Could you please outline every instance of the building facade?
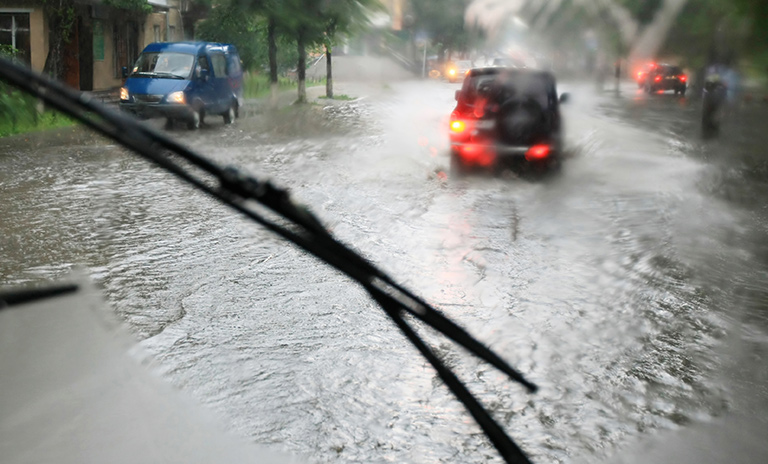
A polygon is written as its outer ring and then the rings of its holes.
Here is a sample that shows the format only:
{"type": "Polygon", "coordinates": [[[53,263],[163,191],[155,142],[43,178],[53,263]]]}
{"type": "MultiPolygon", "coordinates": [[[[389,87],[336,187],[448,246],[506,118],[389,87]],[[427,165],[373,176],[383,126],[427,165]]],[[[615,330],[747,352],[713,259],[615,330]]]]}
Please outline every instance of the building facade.
{"type": "Polygon", "coordinates": [[[122,10],[105,5],[99,0],[76,0],[74,6],[75,16],[71,26],[67,32],[51,30],[48,7],[42,1],[26,0],[3,0],[0,4],[0,45],[8,45],[19,51],[17,57],[36,71],[43,72],[49,52],[51,34],[64,33],[68,36],[63,49],[64,67],[64,81],[71,87],[85,91],[109,90],[122,85],[122,68],[132,66],[141,50],[151,42],[184,40],[183,11],[187,0],[148,0],[153,10],[148,14],[122,10]]]}

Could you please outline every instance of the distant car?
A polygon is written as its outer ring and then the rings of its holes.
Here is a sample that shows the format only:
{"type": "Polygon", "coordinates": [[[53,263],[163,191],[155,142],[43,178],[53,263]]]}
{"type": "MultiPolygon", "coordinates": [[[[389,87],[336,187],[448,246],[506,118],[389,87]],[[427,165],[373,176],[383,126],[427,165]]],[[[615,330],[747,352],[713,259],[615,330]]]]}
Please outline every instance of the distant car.
{"type": "Polygon", "coordinates": [[[175,120],[185,121],[189,129],[197,129],[203,121],[205,116],[214,114],[223,116],[225,123],[232,123],[238,115],[239,109],[244,104],[243,87],[243,74],[239,55],[234,45],[204,42],[178,42],[174,43],[151,43],[144,49],[130,72],[124,67],[125,83],[120,90],[120,109],[143,118],[164,117],[171,123],[175,120]]]}
{"type": "Polygon", "coordinates": [[[645,76],[644,85],[645,92],[652,93],[662,91],[673,90],[675,94],[685,95],[687,87],[687,76],[682,69],[678,66],[663,64],[659,64],[645,76]]]}
{"type": "Polygon", "coordinates": [[[562,153],[562,129],[559,105],[567,100],[567,93],[558,97],[555,78],[550,72],[502,67],[473,68],[467,75],[461,90],[456,91],[457,104],[450,118],[451,171],[461,175],[473,167],[490,168],[506,165],[547,168],[559,165],[562,153]]]}
{"type": "Polygon", "coordinates": [[[446,67],[446,71],[445,75],[448,81],[453,83],[461,81],[469,70],[472,69],[473,65],[472,61],[468,60],[461,60],[454,63],[449,63],[446,67]]]}

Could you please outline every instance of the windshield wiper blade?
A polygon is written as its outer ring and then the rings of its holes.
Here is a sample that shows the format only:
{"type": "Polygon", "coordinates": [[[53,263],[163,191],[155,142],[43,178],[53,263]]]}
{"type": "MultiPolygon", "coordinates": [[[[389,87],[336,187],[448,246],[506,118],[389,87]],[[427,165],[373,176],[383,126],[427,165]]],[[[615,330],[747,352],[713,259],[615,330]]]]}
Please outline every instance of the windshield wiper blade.
{"type": "Polygon", "coordinates": [[[168,72],[151,72],[143,71],[141,72],[135,72],[131,73],[129,77],[134,76],[140,76],[159,77],[166,78],[185,79],[185,77],[181,76],[168,72]]]}
{"type": "Polygon", "coordinates": [[[533,391],[537,388],[493,352],[433,307],[400,285],[360,255],[334,238],[308,209],[292,201],[287,191],[249,176],[234,168],[223,168],[158,131],[140,124],[126,115],[113,111],[56,81],[0,58],[0,78],[28,92],[100,133],[125,146],[284,238],[292,242],[342,272],[365,288],[372,297],[435,369],[440,377],[456,397],[462,402],[507,463],[531,463],[527,457],[451,370],[445,366],[403,317],[403,312],[409,313],[440,332],[533,391]],[[265,215],[270,212],[277,214],[278,219],[270,219],[265,215]],[[192,172],[193,167],[200,171],[192,172]]]}
{"type": "Polygon", "coordinates": [[[185,77],[169,72],[154,72],[153,75],[160,77],[166,78],[185,79],[185,77]]]}

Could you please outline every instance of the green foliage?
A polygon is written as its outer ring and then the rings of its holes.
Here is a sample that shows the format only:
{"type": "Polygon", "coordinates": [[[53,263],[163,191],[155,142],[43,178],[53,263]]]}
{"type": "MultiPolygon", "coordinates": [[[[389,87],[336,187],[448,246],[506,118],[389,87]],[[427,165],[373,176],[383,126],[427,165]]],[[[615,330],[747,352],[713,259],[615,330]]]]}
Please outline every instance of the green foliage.
{"type": "Polygon", "coordinates": [[[259,24],[258,17],[230,4],[225,4],[212,9],[206,19],[197,25],[195,32],[198,39],[213,42],[231,43],[237,47],[245,69],[252,69],[259,53],[259,42],[258,37],[262,32],[259,24]]]}
{"type": "Polygon", "coordinates": [[[764,1],[746,0],[735,0],[731,2],[723,2],[716,0],[690,0],[677,19],[665,43],[662,54],[680,56],[683,64],[694,69],[699,69],[712,61],[726,62],[745,61],[761,63],[765,58],[768,45],[768,9],[764,1]]]}
{"type": "MultiPolygon", "coordinates": [[[[261,98],[269,95],[271,91],[271,85],[267,75],[252,73],[244,77],[244,97],[248,99],[261,98]]],[[[297,83],[295,79],[284,77],[278,79],[278,91],[292,90],[297,88],[297,83]]],[[[308,86],[317,86],[325,84],[325,78],[308,81],[308,86]]]]}
{"type": "Polygon", "coordinates": [[[663,3],[663,0],[619,0],[617,3],[625,7],[640,24],[643,25],[651,23],[663,3]]]}
{"type": "Polygon", "coordinates": [[[147,14],[152,12],[152,6],[145,0],[103,0],[104,4],[111,7],[141,14],[147,14]]]}
{"type": "MultiPolygon", "coordinates": [[[[52,111],[38,112],[37,100],[0,80],[0,137],[21,133],[73,124],[72,121],[52,111]]],[[[0,57],[13,60],[19,54],[18,50],[8,45],[0,45],[0,57]]]]}
{"type": "MultiPolygon", "coordinates": [[[[201,40],[234,44],[238,48],[245,70],[258,70],[263,69],[268,65],[267,20],[264,16],[245,10],[236,4],[230,3],[213,8],[208,18],[199,24],[196,29],[197,38],[201,40]]],[[[277,58],[278,72],[282,73],[295,68],[297,60],[297,52],[293,39],[285,34],[277,36],[277,58]]]]}
{"type": "Polygon", "coordinates": [[[77,18],[73,0],[43,0],[46,13],[55,25],[56,37],[60,38],[65,43],[69,43],[77,18]]]}
{"type": "Polygon", "coordinates": [[[464,14],[470,0],[445,0],[441,1],[427,0],[412,0],[410,4],[413,21],[412,25],[405,25],[415,33],[425,33],[431,42],[438,45],[441,50],[448,50],[462,52],[466,52],[473,43],[473,34],[465,27],[464,14]]]}
{"type": "Polygon", "coordinates": [[[317,98],[322,99],[330,99],[342,101],[352,101],[357,99],[355,97],[351,97],[345,94],[338,95],[338,94],[330,98],[326,96],[321,96],[317,98]]]}

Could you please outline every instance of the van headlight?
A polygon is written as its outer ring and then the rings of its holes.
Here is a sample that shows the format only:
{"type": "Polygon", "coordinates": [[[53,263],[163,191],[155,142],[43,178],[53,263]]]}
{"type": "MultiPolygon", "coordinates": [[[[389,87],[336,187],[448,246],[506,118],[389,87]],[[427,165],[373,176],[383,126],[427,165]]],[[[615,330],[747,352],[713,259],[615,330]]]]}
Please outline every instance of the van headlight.
{"type": "Polygon", "coordinates": [[[125,87],[121,87],[120,90],[120,100],[123,101],[128,101],[130,98],[129,92],[127,88],[125,87]]]}
{"type": "Polygon", "coordinates": [[[179,91],[171,93],[167,96],[167,102],[172,103],[174,103],[185,104],[186,102],[185,96],[183,91],[179,91]]]}

